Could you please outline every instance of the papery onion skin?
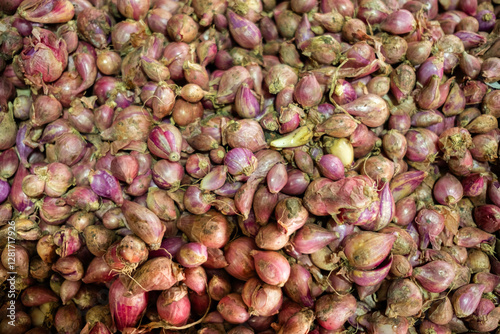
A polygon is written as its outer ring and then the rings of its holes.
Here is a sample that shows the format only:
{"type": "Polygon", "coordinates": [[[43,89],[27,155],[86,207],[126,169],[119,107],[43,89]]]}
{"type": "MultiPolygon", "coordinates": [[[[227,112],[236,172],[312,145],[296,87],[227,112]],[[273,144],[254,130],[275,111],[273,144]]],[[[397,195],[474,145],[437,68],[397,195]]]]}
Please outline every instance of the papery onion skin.
{"type": "Polygon", "coordinates": [[[375,127],[379,126],[386,122],[389,117],[389,113],[388,108],[385,102],[379,96],[372,94],[368,94],[348,104],[343,106],[347,112],[354,116],[360,117],[361,120],[366,126],[375,127]]]}
{"type": "Polygon", "coordinates": [[[90,185],[94,192],[100,196],[112,199],[116,204],[121,205],[124,201],[119,182],[109,171],[102,169],[97,171],[89,173],[89,179],[90,185]]]}
{"type": "Polygon", "coordinates": [[[422,128],[417,129],[408,131],[406,137],[408,143],[408,147],[406,157],[411,161],[421,162],[426,161],[433,161],[438,153],[438,149],[437,145],[438,139],[437,135],[429,130],[422,128]]]}
{"type": "Polygon", "coordinates": [[[99,257],[95,257],[89,265],[86,272],[84,278],[83,276],[82,280],[85,284],[98,283],[104,283],[112,281],[114,277],[118,275],[118,273],[112,271],[112,269],[108,266],[103,258],[99,257]]]}
{"type": "Polygon", "coordinates": [[[333,154],[324,154],[317,162],[317,164],[319,171],[323,176],[335,181],[344,177],[344,167],[341,160],[333,154]]]}
{"type": "Polygon", "coordinates": [[[224,319],[230,323],[234,324],[238,324],[246,322],[250,318],[250,314],[248,313],[247,308],[242,299],[240,294],[233,293],[224,297],[217,305],[217,309],[224,319]]]}
{"type": "Polygon", "coordinates": [[[260,251],[254,250],[249,253],[254,257],[254,261],[257,274],[263,281],[271,285],[283,286],[286,282],[290,274],[290,266],[285,257],[277,252],[271,251],[260,251]]]}
{"type": "Polygon", "coordinates": [[[285,164],[278,163],[273,166],[269,171],[266,178],[268,190],[273,194],[279,193],[288,182],[288,176],[285,164]]]}
{"type": "Polygon", "coordinates": [[[32,34],[36,37],[35,42],[32,47],[26,46],[18,59],[22,70],[30,81],[35,85],[39,87],[46,82],[52,82],[56,80],[61,76],[63,71],[67,64],[68,58],[66,45],[65,41],[56,37],[55,34],[47,30],[39,28],[34,28],[32,34]],[[37,44],[39,49],[33,55],[34,48],[37,44]],[[51,64],[50,69],[46,67],[48,60],[51,64]]]}
{"type": "Polygon", "coordinates": [[[24,178],[28,175],[28,170],[23,166],[19,166],[13,181],[12,186],[10,193],[10,200],[13,207],[18,211],[27,214],[31,213],[34,208],[34,204],[28,196],[26,196],[22,190],[22,182],[24,178]]]}
{"type": "Polygon", "coordinates": [[[284,290],[287,295],[293,300],[298,303],[306,307],[310,307],[314,305],[314,301],[311,294],[310,287],[312,281],[312,277],[308,270],[304,267],[298,264],[293,264],[291,267],[291,271],[290,278],[284,286],[284,290]]]}
{"type": "Polygon", "coordinates": [[[297,332],[295,333],[307,333],[315,317],[314,312],[311,310],[305,309],[293,314],[283,325],[278,333],[280,334],[297,332]]]}
{"type": "Polygon", "coordinates": [[[124,328],[136,325],[146,308],[148,299],[148,295],[146,291],[131,297],[122,296],[127,290],[124,284],[118,279],[113,282],[113,283],[110,289],[110,303],[111,315],[118,330],[123,330],[124,328]]]}
{"type": "Polygon", "coordinates": [[[439,179],[435,184],[433,190],[434,196],[439,203],[445,205],[453,205],[462,199],[463,193],[463,187],[459,180],[451,174],[447,172],[447,174],[439,179]]]}
{"type": "Polygon", "coordinates": [[[355,299],[351,294],[343,295],[338,295],[330,294],[321,297],[315,304],[315,310],[318,323],[324,328],[328,330],[335,330],[340,329],[350,316],[355,313],[356,305],[355,299]]]}
{"type": "Polygon", "coordinates": [[[258,123],[253,120],[244,119],[233,123],[230,123],[226,129],[226,139],[230,147],[235,148],[246,148],[253,152],[255,152],[267,146],[265,142],[264,135],[262,129],[258,123]]]}
{"type": "Polygon", "coordinates": [[[483,230],[489,233],[493,233],[500,230],[500,220],[499,222],[500,214],[500,209],[497,205],[487,204],[474,208],[474,218],[477,225],[483,230]]]}
{"type": "Polygon", "coordinates": [[[234,101],[236,94],[238,89],[241,84],[246,83],[251,87],[251,80],[250,75],[247,69],[241,66],[235,66],[225,71],[222,75],[220,79],[217,95],[217,99],[218,103],[230,103],[234,101]]]}
{"type": "Polygon", "coordinates": [[[392,318],[399,316],[409,316],[417,314],[420,310],[422,306],[422,295],[417,285],[408,279],[400,279],[393,282],[389,288],[388,295],[388,305],[386,311],[386,315],[392,318]]]}
{"type": "Polygon", "coordinates": [[[74,303],[64,306],[60,307],[57,311],[54,321],[54,326],[58,332],[74,332],[78,331],[81,327],[81,315],[78,309],[74,303]]]}
{"type": "Polygon", "coordinates": [[[195,242],[199,242],[210,248],[219,248],[223,247],[228,243],[233,227],[221,213],[212,210],[202,215],[183,214],[177,223],[177,227],[186,234],[191,241],[195,242]]]}
{"type": "Polygon", "coordinates": [[[307,187],[304,198],[304,206],[312,213],[318,215],[334,215],[340,213],[340,209],[347,208],[356,212],[361,212],[367,208],[378,199],[378,194],[375,193],[375,183],[368,176],[353,176],[355,177],[344,178],[336,182],[332,182],[327,179],[319,179],[314,181],[307,187]],[[325,211],[323,212],[318,212],[318,208],[325,211]],[[319,186],[319,190],[315,188],[319,186]],[[322,181],[318,183],[314,182],[322,181]]]}
{"type": "Polygon", "coordinates": [[[275,210],[275,214],[278,224],[278,226],[281,231],[289,236],[302,227],[306,222],[309,215],[306,209],[302,205],[302,201],[297,198],[292,197],[281,200],[277,204],[275,210]]]}
{"type": "Polygon", "coordinates": [[[255,242],[251,239],[247,237],[241,237],[228,244],[225,248],[225,257],[229,264],[225,269],[229,273],[233,276],[241,280],[247,280],[252,277],[256,275],[255,271],[255,267],[253,259],[250,254],[250,252],[257,249],[255,242]]]}
{"type": "Polygon", "coordinates": [[[394,199],[396,202],[410,194],[420,185],[427,175],[427,173],[422,171],[415,170],[399,174],[395,176],[391,183],[390,187],[393,194],[394,199]]]}
{"type": "Polygon", "coordinates": [[[11,111],[7,113],[2,113],[2,116],[0,120],[0,124],[2,127],[2,132],[0,139],[2,140],[0,144],[0,148],[6,150],[12,147],[16,141],[16,133],[18,137],[21,134],[17,134],[17,126],[15,122],[11,111]]]}
{"type": "Polygon", "coordinates": [[[255,241],[258,247],[267,250],[274,250],[276,251],[281,249],[287,244],[289,240],[289,236],[288,236],[281,231],[275,223],[270,223],[260,228],[256,236],[255,241]]]}
{"type": "Polygon", "coordinates": [[[253,315],[262,316],[270,316],[276,314],[281,307],[283,300],[281,288],[263,283],[256,278],[252,278],[245,283],[242,292],[242,299],[249,308],[249,313],[253,315]]]}
{"type": "Polygon", "coordinates": [[[184,325],[187,321],[190,313],[191,305],[187,293],[187,289],[185,285],[178,287],[173,287],[168,290],[163,291],[157,301],[157,307],[159,315],[162,319],[166,321],[170,324],[174,326],[180,326],[184,325]]]}
{"type": "Polygon", "coordinates": [[[251,151],[245,148],[236,148],[229,151],[226,155],[224,159],[224,163],[228,168],[228,172],[232,175],[238,175],[243,174],[247,176],[251,175],[257,166],[258,162],[257,160],[251,151]]]}
{"type": "Polygon", "coordinates": [[[73,256],[69,256],[62,258],[60,258],[53,264],[52,269],[57,272],[66,279],[73,281],[78,281],[82,279],[84,270],[82,262],[79,259],[72,255],[73,256]]]}
{"type": "Polygon", "coordinates": [[[177,256],[177,260],[182,266],[187,267],[195,267],[201,265],[207,261],[208,255],[206,246],[199,243],[188,243],[180,247],[177,256]]]}
{"type": "Polygon", "coordinates": [[[469,284],[461,287],[456,290],[453,295],[451,300],[457,317],[462,318],[472,314],[476,309],[479,304],[481,295],[485,288],[485,286],[481,284],[469,284]]]}
{"type": "Polygon", "coordinates": [[[425,287],[427,291],[431,292],[438,293],[445,291],[449,286],[452,282],[454,278],[454,270],[453,266],[448,263],[444,261],[436,260],[438,261],[432,261],[421,267],[414,268],[413,276],[425,287]]]}
{"type": "Polygon", "coordinates": [[[385,259],[391,250],[393,244],[396,239],[394,235],[363,231],[356,233],[348,237],[345,241],[345,247],[344,251],[349,262],[358,269],[363,269],[367,270],[375,268],[379,264],[385,259]]]}
{"type": "Polygon", "coordinates": [[[440,241],[438,235],[443,231],[445,224],[445,216],[436,210],[432,209],[423,209],[419,211],[415,220],[419,232],[422,236],[420,239],[420,248],[425,249],[430,241],[431,245],[432,243],[433,248],[439,250],[440,246],[440,241]]]}
{"type": "Polygon", "coordinates": [[[10,251],[15,250],[16,291],[22,298],[15,311],[15,328],[2,319],[0,332],[24,333],[77,332],[92,334],[168,331],[211,333],[330,333],[360,331],[371,334],[496,332],[499,321],[500,263],[494,255],[500,223],[500,184],[497,179],[500,105],[500,49],[497,0],[294,0],[281,2],[273,0],[193,0],[185,5],[172,0],[4,0],[0,7],[5,14],[0,21],[0,205],[1,282],[8,282],[10,251]],[[5,246],[14,226],[16,245],[5,246]]]}
{"type": "Polygon", "coordinates": [[[313,224],[306,224],[299,229],[291,240],[291,242],[294,246],[296,250],[303,254],[310,254],[314,253],[319,250],[323,247],[332,242],[336,239],[338,234],[334,232],[329,231],[317,225],[313,224]]]}
{"type": "Polygon", "coordinates": [[[228,10],[228,16],[229,28],[231,33],[233,37],[239,45],[245,48],[252,49],[256,47],[260,42],[262,37],[259,29],[254,23],[249,21],[235,13],[231,10],[228,10]]]}
{"type": "Polygon", "coordinates": [[[231,285],[227,278],[223,276],[220,276],[214,275],[210,281],[209,280],[208,289],[208,293],[212,299],[219,301],[220,300],[231,292],[231,285]]]}
{"type": "Polygon", "coordinates": [[[165,231],[165,227],[154,213],[148,209],[134,202],[128,201],[124,201],[122,207],[122,211],[127,221],[127,224],[133,232],[146,242],[150,246],[153,251],[159,248],[165,231]]]}
{"type": "Polygon", "coordinates": [[[18,6],[18,12],[20,16],[30,21],[40,23],[64,23],[70,20],[73,16],[75,12],[74,7],[70,1],[62,0],[55,1],[49,4],[46,0],[40,4],[32,0],[25,0],[18,6]]]}
{"type": "Polygon", "coordinates": [[[178,264],[174,263],[168,257],[158,257],[147,261],[134,272],[133,279],[127,283],[127,292],[123,295],[128,297],[132,296],[141,295],[142,293],[154,290],[165,290],[173,286],[177,282],[184,279],[185,276],[178,264]]]}
{"type": "Polygon", "coordinates": [[[179,130],[175,127],[169,124],[163,124],[153,129],[149,135],[148,142],[148,147],[154,155],[164,159],[167,159],[173,162],[180,160],[180,153],[182,145],[182,137],[179,130]]]}
{"type": "Polygon", "coordinates": [[[207,275],[203,267],[199,267],[187,268],[184,269],[185,278],[183,281],[190,289],[200,296],[206,294],[207,279],[207,275]]]}
{"type": "Polygon", "coordinates": [[[494,240],[494,236],[476,227],[467,226],[460,229],[454,238],[454,242],[456,245],[471,248],[480,246],[483,243],[490,243],[494,240]]]}
{"type": "MultiPolygon", "coordinates": [[[[91,8],[82,12],[82,14],[77,16],[77,24],[78,30],[87,41],[97,48],[101,49],[106,47],[108,44],[108,40],[107,36],[111,30],[111,21],[107,13],[99,9],[91,8]]],[[[107,71],[106,75],[116,74],[117,70],[115,71],[107,71]]],[[[121,59],[119,59],[118,64],[121,64],[121,59]]]]}

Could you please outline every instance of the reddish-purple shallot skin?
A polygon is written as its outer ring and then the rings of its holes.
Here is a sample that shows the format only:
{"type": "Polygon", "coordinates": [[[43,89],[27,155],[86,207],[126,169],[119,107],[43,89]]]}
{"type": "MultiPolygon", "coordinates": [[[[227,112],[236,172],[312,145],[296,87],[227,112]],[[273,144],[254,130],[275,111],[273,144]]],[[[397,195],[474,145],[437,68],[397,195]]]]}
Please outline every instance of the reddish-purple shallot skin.
{"type": "Polygon", "coordinates": [[[0,283],[8,287],[1,308],[0,333],[28,334],[65,333],[100,334],[121,333],[280,334],[367,333],[499,333],[500,312],[500,262],[496,258],[500,216],[499,150],[500,86],[500,0],[228,0],[4,0],[0,4],[0,209],[0,283]]]}

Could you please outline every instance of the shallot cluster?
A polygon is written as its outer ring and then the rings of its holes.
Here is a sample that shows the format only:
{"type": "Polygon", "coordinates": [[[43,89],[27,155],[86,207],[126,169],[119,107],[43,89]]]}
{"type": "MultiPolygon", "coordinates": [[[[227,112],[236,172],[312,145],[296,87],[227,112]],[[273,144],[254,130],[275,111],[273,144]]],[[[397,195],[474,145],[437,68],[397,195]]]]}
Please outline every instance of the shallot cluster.
{"type": "Polygon", "coordinates": [[[0,301],[0,333],[23,334],[195,333],[200,334],[414,333],[435,334],[498,332],[500,317],[500,264],[496,240],[500,229],[499,130],[500,103],[500,2],[496,0],[4,0],[0,1],[0,301]]]}

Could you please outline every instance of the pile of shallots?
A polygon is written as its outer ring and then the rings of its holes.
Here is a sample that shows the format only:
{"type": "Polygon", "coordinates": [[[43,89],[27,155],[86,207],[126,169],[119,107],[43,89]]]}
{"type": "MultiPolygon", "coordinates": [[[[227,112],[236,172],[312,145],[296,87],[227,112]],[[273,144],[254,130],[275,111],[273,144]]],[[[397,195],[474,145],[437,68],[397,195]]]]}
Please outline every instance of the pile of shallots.
{"type": "Polygon", "coordinates": [[[500,228],[499,140],[500,82],[500,0],[0,0],[0,22],[0,334],[108,334],[187,333],[208,334],[405,333],[442,334],[497,331],[500,319],[500,263],[496,241],[500,228]]]}

